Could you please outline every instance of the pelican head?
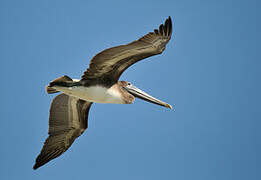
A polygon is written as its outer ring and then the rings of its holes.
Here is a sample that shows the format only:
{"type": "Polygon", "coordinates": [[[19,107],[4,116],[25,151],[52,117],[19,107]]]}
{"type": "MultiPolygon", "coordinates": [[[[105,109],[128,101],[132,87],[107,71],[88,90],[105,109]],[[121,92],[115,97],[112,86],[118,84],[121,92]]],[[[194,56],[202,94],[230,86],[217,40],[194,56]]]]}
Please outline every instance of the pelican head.
{"type": "Polygon", "coordinates": [[[122,93],[122,97],[126,103],[126,104],[130,104],[134,102],[135,98],[135,97],[146,101],[152,103],[162,106],[172,109],[172,107],[171,105],[164,102],[150,95],[136,87],[129,82],[125,81],[119,81],[118,84],[119,88],[120,86],[120,90],[122,93]]]}

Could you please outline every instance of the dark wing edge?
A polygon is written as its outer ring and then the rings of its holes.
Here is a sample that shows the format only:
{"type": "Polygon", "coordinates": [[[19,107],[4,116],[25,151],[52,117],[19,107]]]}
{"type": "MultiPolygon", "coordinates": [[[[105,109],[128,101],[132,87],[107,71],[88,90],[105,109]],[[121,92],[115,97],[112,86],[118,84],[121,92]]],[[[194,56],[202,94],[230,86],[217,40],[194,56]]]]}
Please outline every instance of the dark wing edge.
{"type": "Polygon", "coordinates": [[[50,161],[64,153],[72,144],[76,138],[80,136],[88,127],[88,116],[89,110],[92,104],[92,103],[63,94],[60,94],[55,97],[52,102],[50,110],[49,123],[49,133],[48,131],[49,136],[46,140],[42,149],[40,153],[36,159],[35,166],[34,164],[33,169],[37,169],[50,161]]]}
{"type": "Polygon", "coordinates": [[[172,21],[170,16],[166,19],[165,23],[160,25],[159,28],[154,30],[154,31],[147,34],[139,39],[128,44],[114,47],[105,50],[99,53],[92,58],[88,69],[84,73],[81,80],[84,84],[88,84],[89,81],[106,84],[108,82],[112,84],[117,82],[122,73],[129,67],[133,64],[141,60],[154,55],[161,54],[165,49],[166,45],[171,38],[172,32],[172,21]]]}

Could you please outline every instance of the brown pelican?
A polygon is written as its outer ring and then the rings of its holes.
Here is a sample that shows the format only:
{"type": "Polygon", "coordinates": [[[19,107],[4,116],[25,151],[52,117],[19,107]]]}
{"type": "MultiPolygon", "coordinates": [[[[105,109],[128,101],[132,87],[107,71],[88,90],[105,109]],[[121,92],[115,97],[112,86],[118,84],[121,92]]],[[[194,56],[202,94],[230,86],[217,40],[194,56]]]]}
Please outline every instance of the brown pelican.
{"type": "Polygon", "coordinates": [[[100,103],[106,103],[129,104],[133,103],[135,97],[140,98],[149,102],[172,109],[171,105],[164,102],[153,97],[134,86],[130,83],[125,81],[119,81],[119,78],[124,71],[133,64],[141,60],[154,55],[161,54],[164,50],[166,45],[171,38],[172,30],[172,24],[171,19],[169,16],[164,24],[159,25],[159,29],[155,29],[154,32],[150,32],[139,39],[128,44],[107,49],[99,53],[91,59],[89,67],[84,73],[80,80],[74,80],[67,76],[63,76],[53,81],[46,87],[47,93],[52,94],[50,93],[62,92],[62,94],[58,95],[53,99],[50,110],[49,121],[49,136],[46,140],[33,168],[36,169],[62,154],[71,146],[75,139],[81,135],[88,128],[88,113],[93,102],[100,103]]]}

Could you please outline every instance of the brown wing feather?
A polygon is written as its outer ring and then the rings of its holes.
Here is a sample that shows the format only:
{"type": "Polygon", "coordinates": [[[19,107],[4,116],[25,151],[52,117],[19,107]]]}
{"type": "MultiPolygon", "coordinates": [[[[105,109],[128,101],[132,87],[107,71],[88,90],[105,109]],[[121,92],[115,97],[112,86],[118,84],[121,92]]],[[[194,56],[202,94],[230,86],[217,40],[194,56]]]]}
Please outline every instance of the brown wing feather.
{"type": "Polygon", "coordinates": [[[56,96],[52,102],[50,110],[49,123],[49,136],[46,140],[42,149],[36,160],[36,162],[33,168],[36,169],[45,164],[51,160],[59,156],[67,150],[71,146],[75,139],[81,135],[88,127],[88,113],[92,103],[69,96],[64,94],[59,94],[61,95],[56,96]]]}
{"type": "Polygon", "coordinates": [[[128,67],[137,62],[143,59],[163,52],[167,43],[170,40],[172,32],[172,24],[170,16],[165,22],[165,24],[160,24],[158,31],[157,29],[149,33],[141,38],[126,45],[123,45],[107,49],[99,53],[93,57],[90,63],[89,67],[84,73],[81,80],[84,84],[88,85],[90,83],[101,83],[108,86],[113,84],[117,82],[120,76],[128,67]]]}

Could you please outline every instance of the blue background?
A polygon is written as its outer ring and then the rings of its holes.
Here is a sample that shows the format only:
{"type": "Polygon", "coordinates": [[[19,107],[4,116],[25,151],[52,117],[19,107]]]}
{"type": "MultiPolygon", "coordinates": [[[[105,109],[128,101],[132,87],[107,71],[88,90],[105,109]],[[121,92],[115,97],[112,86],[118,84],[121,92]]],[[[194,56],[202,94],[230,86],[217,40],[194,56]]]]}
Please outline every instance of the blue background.
{"type": "Polygon", "coordinates": [[[149,1],[134,0],[130,1],[87,1],[27,0],[0,0],[0,41],[1,109],[0,136],[1,140],[0,157],[0,179],[115,179],[159,180],[157,179],[200,180],[261,179],[260,136],[261,115],[260,106],[261,95],[260,74],[260,0],[203,0],[195,1],[191,0],[149,1]],[[73,78],[79,78],[88,66],[90,58],[105,48],[128,43],[157,28],[168,16],[172,17],[175,30],[172,38],[163,54],[149,58],[132,66],[120,78],[126,80],[156,97],[176,106],[175,111],[138,100],[132,105],[94,104],[91,109],[89,119],[89,128],[72,146],[66,153],[36,171],[32,169],[36,157],[40,152],[48,131],[49,106],[54,95],[47,95],[44,88],[50,81],[65,74],[73,78]]]}

